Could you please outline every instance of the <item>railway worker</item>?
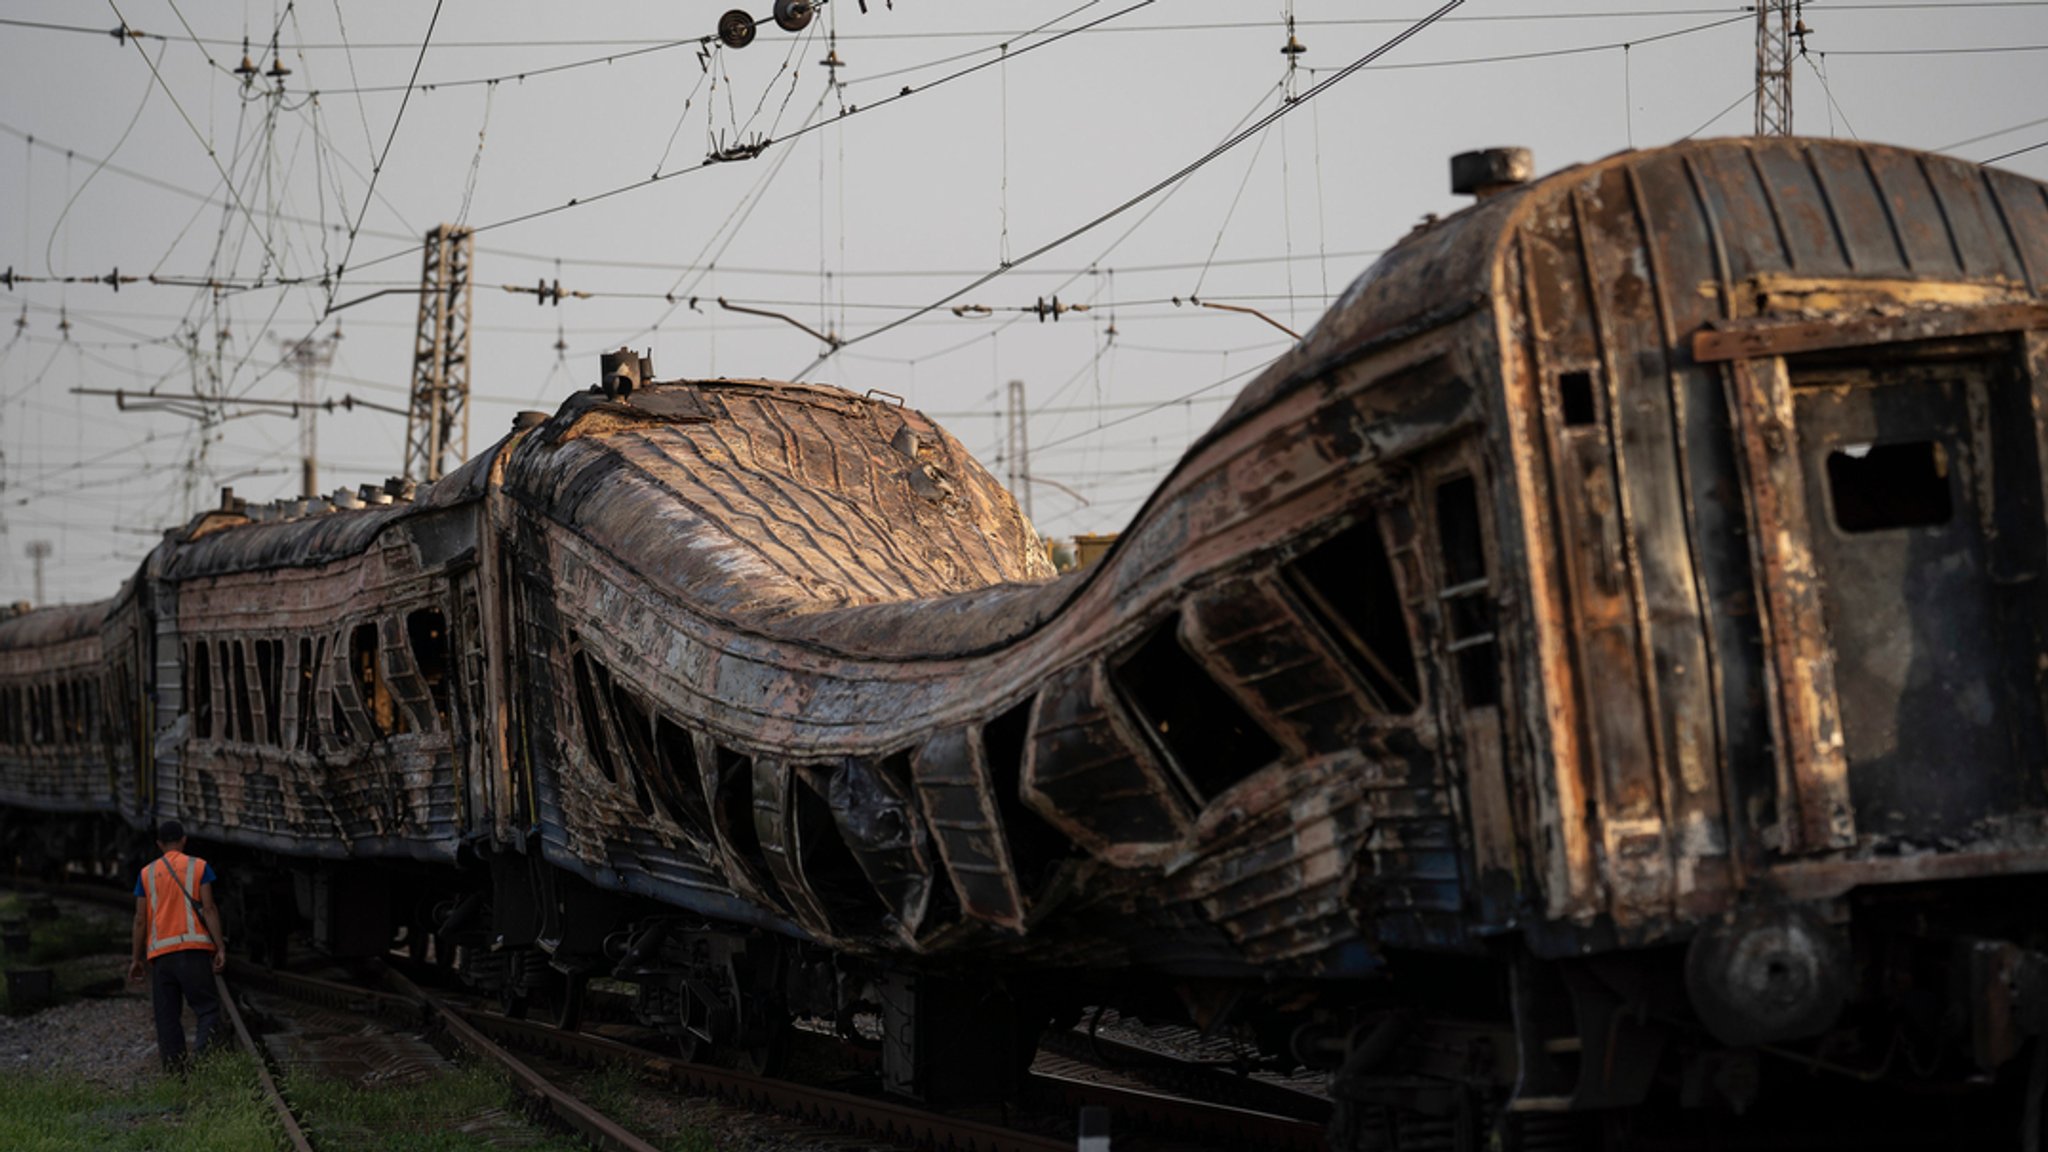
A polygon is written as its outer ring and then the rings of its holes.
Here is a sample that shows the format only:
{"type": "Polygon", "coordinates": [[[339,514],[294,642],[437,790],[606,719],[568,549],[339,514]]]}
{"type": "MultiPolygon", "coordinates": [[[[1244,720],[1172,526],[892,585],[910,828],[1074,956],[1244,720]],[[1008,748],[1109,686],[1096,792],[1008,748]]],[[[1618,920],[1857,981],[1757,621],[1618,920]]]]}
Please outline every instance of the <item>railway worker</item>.
{"type": "Polygon", "coordinates": [[[142,983],[147,959],[159,1052],[166,1072],[183,1068],[187,1054],[182,1008],[189,1003],[197,1020],[193,1052],[206,1052],[220,1009],[213,975],[225,967],[224,935],[213,894],[214,870],[204,860],[185,854],[186,834],[178,820],[163,821],[156,837],[162,856],[143,869],[135,889],[137,899],[130,981],[142,983]]]}

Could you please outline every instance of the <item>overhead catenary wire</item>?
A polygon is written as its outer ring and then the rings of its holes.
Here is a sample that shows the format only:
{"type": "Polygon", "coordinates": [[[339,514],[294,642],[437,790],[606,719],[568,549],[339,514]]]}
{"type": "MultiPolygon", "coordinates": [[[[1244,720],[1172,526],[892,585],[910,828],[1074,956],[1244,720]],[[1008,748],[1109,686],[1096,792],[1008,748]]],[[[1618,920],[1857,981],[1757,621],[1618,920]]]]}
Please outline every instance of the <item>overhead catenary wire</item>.
{"type": "MultiPolygon", "coordinates": [[[[1026,253],[1011,264],[1003,265],[908,315],[846,340],[843,346],[860,343],[893,330],[921,316],[944,307],[1006,273],[1017,264],[1027,263],[1080,237],[1161,193],[1261,132],[1269,124],[1280,119],[1404,43],[1462,5],[1465,0],[1449,0],[1437,10],[1302,92],[1296,101],[1284,103],[1249,126],[1234,133],[1192,162],[1105,212],[1026,253]]],[[[836,346],[817,358],[799,377],[806,375],[839,351],[836,346]]]]}
{"type": "MultiPolygon", "coordinates": [[[[1753,8],[1740,3],[1714,6],[1549,12],[1488,12],[1449,17],[1445,23],[1471,24],[1588,21],[1679,16],[1711,16],[1744,11],[1753,20],[1753,8]]],[[[1815,3],[1811,6],[1830,14],[2021,9],[2048,7],[2048,0],[1913,0],[1909,2],[1815,3]]],[[[178,36],[124,27],[114,28],[0,17],[0,25],[101,37],[167,40],[230,48],[241,42],[231,37],[178,36]]],[[[624,37],[472,40],[443,42],[444,49],[599,47],[628,48],[676,44],[671,38],[624,37]]],[[[840,32],[839,38],[847,41],[953,39],[1017,33],[947,30],[891,30],[879,32],[840,32]]],[[[1270,27],[1268,23],[1255,21],[1214,21],[1194,23],[1144,25],[1100,30],[1106,33],[1150,33],[1164,31],[1228,32],[1270,27]]],[[[305,41],[277,45],[295,52],[338,50],[344,51],[415,50],[416,43],[404,41],[349,43],[346,38],[333,42],[305,41]]],[[[1298,20],[1300,27],[1330,27],[1400,26],[1415,18],[1391,15],[1372,17],[1334,17],[1298,20]]]]}
{"type": "MultiPolygon", "coordinates": [[[[333,268],[331,284],[327,291],[326,311],[331,313],[335,296],[346,273],[355,243],[391,147],[410,101],[411,91],[409,86],[392,121],[391,127],[369,176],[369,186],[364,195],[355,221],[351,224],[341,260],[333,268]]],[[[427,30],[421,40],[411,75],[415,81],[426,55],[443,6],[443,0],[437,0],[427,30]]]]}

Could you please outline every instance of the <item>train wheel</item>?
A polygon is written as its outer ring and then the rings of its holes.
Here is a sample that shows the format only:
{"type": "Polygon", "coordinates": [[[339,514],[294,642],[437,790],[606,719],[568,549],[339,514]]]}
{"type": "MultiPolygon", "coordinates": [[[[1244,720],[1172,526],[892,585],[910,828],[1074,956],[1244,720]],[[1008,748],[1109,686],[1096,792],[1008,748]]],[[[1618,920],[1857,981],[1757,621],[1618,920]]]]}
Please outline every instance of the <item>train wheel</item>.
{"type": "Polygon", "coordinates": [[[726,1062],[736,1071],[757,1076],[768,1076],[779,1072],[788,1058],[792,1027],[785,1017],[767,1023],[745,1042],[733,1045],[728,1051],[729,1058],[726,1062]]]}

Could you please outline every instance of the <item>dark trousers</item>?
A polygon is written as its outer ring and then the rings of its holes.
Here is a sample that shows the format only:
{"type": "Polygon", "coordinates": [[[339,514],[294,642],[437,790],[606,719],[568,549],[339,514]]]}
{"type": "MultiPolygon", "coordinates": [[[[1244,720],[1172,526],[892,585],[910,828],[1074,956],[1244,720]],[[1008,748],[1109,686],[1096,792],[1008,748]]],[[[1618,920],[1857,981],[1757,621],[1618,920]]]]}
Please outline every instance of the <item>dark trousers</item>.
{"type": "Polygon", "coordinates": [[[169,953],[150,962],[155,1029],[161,1058],[166,1071],[181,1067],[185,1062],[187,1052],[183,1021],[183,1007],[189,1003],[196,1017],[196,1034],[193,1044],[193,1052],[204,1053],[209,1048],[220,1007],[212,967],[212,950],[192,949],[169,953]]]}

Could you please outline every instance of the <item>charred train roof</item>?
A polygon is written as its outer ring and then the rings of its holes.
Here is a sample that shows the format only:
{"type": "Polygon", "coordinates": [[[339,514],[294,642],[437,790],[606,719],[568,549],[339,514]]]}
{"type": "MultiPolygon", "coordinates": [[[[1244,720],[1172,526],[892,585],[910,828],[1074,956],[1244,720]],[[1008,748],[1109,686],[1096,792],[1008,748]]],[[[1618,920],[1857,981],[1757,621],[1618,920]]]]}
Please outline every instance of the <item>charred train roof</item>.
{"type": "Polygon", "coordinates": [[[255,522],[238,513],[208,512],[171,535],[177,549],[162,569],[162,577],[176,581],[266,569],[318,566],[364,552],[386,527],[426,513],[480,499],[488,482],[492,462],[503,447],[502,441],[421,491],[412,500],[357,509],[335,509],[293,519],[255,522]]]}
{"type": "MultiPolygon", "coordinates": [[[[1833,140],[1736,137],[1625,153],[1566,169],[1415,230],[1350,286],[1307,338],[1248,386],[1216,428],[1223,429],[1290,388],[1370,351],[1473,312],[1492,302],[1497,311],[1519,307],[1505,288],[1504,269],[1523,227],[1553,214],[1578,212],[1584,230],[1602,230],[1607,220],[1647,235],[1642,257],[1665,269],[1704,266],[1716,270],[1700,289],[1727,297],[1763,282],[1854,279],[1973,282],[2032,297],[2048,291],[2048,186],[2017,173],[1892,146],[1833,140]],[[1603,203],[1618,190],[1626,203],[1603,203]]],[[[1753,310],[1729,299],[1730,314],[1753,310]]]]}
{"type": "Polygon", "coordinates": [[[96,637],[111,605],[110,599],[87,603],[46,606],[0,620],[0,651],[12,651],[46,647],[88,637],[96,637]]]}
{"type": "Polygon", "coordinates": [[[714,617],[763,623],[836,609],[940,597],[1054,575],[1036,536],[1009,494],[954,438],[919,412],[831,388],[761,381],[715,380],[652,385],[618,401],[593,393],[578,395],[510,454],[503,482],[509,495],[533,511],[568,528],[594,548],[714,617]]]}

